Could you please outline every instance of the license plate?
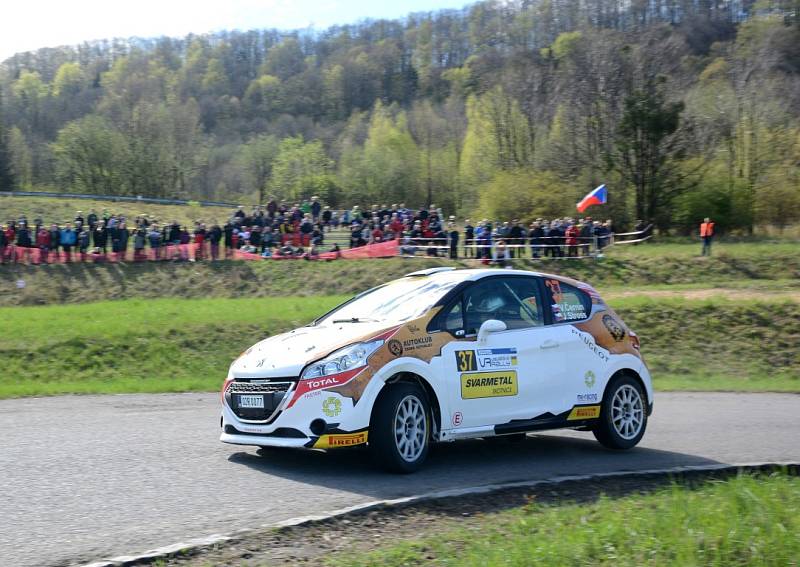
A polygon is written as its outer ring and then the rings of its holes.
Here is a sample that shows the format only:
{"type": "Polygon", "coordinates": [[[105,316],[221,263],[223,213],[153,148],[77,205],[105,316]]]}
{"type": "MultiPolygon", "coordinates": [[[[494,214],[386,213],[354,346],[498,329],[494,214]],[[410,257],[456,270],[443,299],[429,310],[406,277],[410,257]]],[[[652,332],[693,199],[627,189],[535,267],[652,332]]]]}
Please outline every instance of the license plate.
{"type": "Polygon", "coordinates": [[[240,408],[251,408],[264,409],[264,400],[263,396],[259,395],[240,395],[238,398],[238,403],[240,408]]]}

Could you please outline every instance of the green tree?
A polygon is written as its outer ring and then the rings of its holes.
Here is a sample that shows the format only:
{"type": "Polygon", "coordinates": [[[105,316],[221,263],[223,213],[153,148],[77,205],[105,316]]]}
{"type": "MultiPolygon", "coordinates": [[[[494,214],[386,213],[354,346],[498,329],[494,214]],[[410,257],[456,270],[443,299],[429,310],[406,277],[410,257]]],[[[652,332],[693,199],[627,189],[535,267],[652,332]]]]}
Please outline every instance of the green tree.
{"type": "Polygon", "coordinates": [[[266,203],[266,191],[272,172],[273,165],[281,147],[279,140],[273,135],[259,135],[249,141],[241,147],[240,159],[250,187],[255,188],[258,194],[258,202],[262,204],[266,203]]]}
{"type": "Polygon", "coordinates": [[[644,88],[635,90],[625,100],[623,113],[618,132],[618,159],[617,166],[624,180],[634,186],[636,217],[648,221],[663,220],[671,201],[686,188],[676,181],[670,161],[683,156],[681,142],[676,135],[684,105],[683,101],[667,102],[661,89],[654,83],[650,82],[644,88]]]}
{"type": "Polygon", "coordinates": [[[302,137],[286,138],[280,142],[277,155],[273,161],[270,188],[281,199],[299,200],[309,198],[314,195],[330,200],[331,194],[335,187],[332,175],[334,164],[326,154],[321,142],[317,140],[305,143],[302,137]]]}
{"type": "Polygon", "coordinates": [[[411,203],[423,203],[425,198],[420,190],[419,183],[419,152],[416,144],[409,131],[405,113],[399,112],[393,118],[391,110],[376,102],[370,122],[367,138],[364,145],[363,160],[365,188],[365,196],[380,203],[407,201],[411,203]]]}
{"type": "Polygon", "coordinates": [[[12,157],[9,148],[9,137],[7,134],[3,119],[4,118],[2,93],[0,91],[0,190],[5,191],[9,191],[14,189],[16,182],[13,172],[12,157]]]}
{"type": "Polygon", "coordinates": [[[504,220],[516,218],[528,222],[540,217],[551,218],[560,217],[573,210],[577,199],[576,189],[564,182],[551,172],[533,170],[528,168],[499,172],[481,188],[479,213],[492,220],[499,219],[504,220]]]}
{"type": "Polygon", "coordinates": [[[128,161],[128,146],[125,138],[108,120],[98,116],[89,116],[70,123],[61,130],[52,148],[56,157],[59,180],[74,191],[94,194],[123,195],[128,193],[125,167],[128,161]]]}
{"type": "MultiPolygon", "coordinates": [[[[20,188],[27,189],[31,188],[33,180],[33,170],[32,153],[23,132],[18,127],[14,126],[8,131],[7,144],[8,155],[10,162],[11,172],[16,183],[20,188]]],[[[0,148],[0,154],[2,154],[2,148],[0,148]]]]}

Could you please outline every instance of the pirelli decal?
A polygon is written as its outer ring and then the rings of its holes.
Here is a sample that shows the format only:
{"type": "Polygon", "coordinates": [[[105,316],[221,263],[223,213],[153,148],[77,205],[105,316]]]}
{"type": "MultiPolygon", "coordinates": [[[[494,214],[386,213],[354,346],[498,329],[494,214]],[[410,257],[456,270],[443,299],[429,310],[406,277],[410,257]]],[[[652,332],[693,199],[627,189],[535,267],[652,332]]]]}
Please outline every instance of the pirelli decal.
{"type": "Polygon", "coordinates": [[[592,405],[588,406],[574,406],[567,418],[567,420],[574,420],[595,419],[600,417],[601,405],[592,405]]]}
{"type": "Polygon", "coordinates": [[[461,374],[461,395],[462,399],[472,399],[511,396],[516,396],[518,393],[518,384],[516,371],[501,371],[497,372],[482,372],[466,374],[461,374]]]}
{"type": "Polygon", "coordinates": [[[368,431],[360,431],[362,432],[343,434],[329,434],[323,435],[314,443],[313,447],[325,449],[332,448],[348,447],[367,443],[368,431]]]}

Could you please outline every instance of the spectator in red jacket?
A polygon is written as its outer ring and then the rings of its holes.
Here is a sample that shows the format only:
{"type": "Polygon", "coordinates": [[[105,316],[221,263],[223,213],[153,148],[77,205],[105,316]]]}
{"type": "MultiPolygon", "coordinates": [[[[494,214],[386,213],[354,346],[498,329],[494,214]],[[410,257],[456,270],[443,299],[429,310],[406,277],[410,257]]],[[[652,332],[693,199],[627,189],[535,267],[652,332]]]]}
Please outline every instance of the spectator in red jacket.
{"type": "Polygon", "coordinates": [[[578,257],[578,239],[580,235],[580,230],[576,224],[572,224],[565,230],[565,243],[567,246],[568,251],[567,255],[570,257],[578,257]]]}
{"type": "Polygon", "coordinates": [[[40,251],[40,261],[47,264],[49,249],[50,249],[51,239],[49,230],[43,227],[39,229],[39,230],[36,236],[36,244],[40,251]]]}

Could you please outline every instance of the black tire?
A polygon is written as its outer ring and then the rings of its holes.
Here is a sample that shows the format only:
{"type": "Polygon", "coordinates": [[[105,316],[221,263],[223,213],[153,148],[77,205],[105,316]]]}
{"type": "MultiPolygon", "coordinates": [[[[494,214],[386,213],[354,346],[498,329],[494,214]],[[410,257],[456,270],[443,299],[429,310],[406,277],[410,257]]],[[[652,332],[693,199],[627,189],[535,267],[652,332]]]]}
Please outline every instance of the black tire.
{"type": "Polygon", "coordinates": [[[637,380],[627,375],[622,375],[613,379],[607,387],[603,398],[600,417],[593,429],[594,436],[605,447],[616,450],[625,450],[636,446],[644,435],[647,424],[647,400],[645,392],[637,380]],[[633,399],[631,404],[620,403],[625,399],[633,399]],[[639,416],[639,423],[634,419],[639,416]]]}
{"type": "Polygon", "coordinates": [[[419,469],[426,459],[430,445],[431,419],[430,405],[422,388],[414,383],[396,383],[386,387],[379,397],[373,409],[369,432],[369,444],[378,465],[389,471],[399,473],[412,473],[419,469]],[[411,408],[422,413],[424,417],[421,422],[411,419],[414,423],[406,430],[413,438],[413,444],[409,446],[409,440],[405,438],[406,455],[402,451],[399,445],[403,443],[403,439],[398,440],[395,425],[404,404],[405,411],[411,408]]]}

